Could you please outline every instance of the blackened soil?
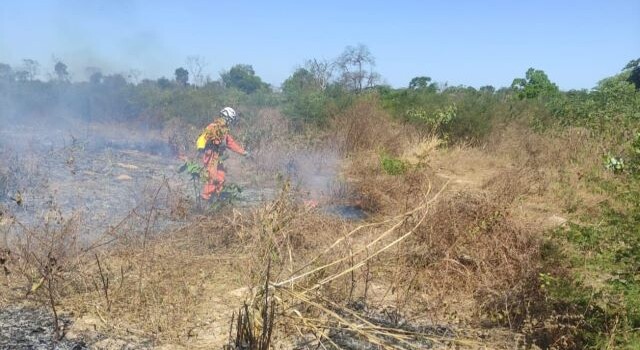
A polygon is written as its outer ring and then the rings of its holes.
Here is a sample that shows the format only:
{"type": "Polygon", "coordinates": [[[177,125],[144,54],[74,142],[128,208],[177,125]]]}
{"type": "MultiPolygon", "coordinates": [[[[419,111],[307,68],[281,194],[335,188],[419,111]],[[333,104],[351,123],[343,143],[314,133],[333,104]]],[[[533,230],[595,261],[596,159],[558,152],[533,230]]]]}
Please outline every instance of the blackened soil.
{"type": "MultiPolygon", "coordinates": [[[[41,349],[72,350],[88,349],[87,345],[81,341],[73,341],[65,339],[57,340],[54,329],[54,324],[52,315],[45,310],[20,307],[8,307],[0,310],[0,349],[28,349],[37,350],[41,349]]],[[[67,319],[61,319],[60,324],[65,330],[71,322],[67,319]]]]}

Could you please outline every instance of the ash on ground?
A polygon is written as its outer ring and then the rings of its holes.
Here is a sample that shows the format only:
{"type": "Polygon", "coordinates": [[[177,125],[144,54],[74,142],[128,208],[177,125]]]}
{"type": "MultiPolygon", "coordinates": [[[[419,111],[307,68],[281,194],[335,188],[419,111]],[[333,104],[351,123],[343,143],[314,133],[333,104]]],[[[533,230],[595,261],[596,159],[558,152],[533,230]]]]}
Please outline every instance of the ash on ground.
{"type": "Polygon", "coordinates": [[[36,129],[23,128],[1,136],[0,166],[6,171],[4,202],[9,205],[17,220],[26,224],[38,223],[52,210],[59,211],[61,216],[67,218],[75,215],[91,218],[83,223],[83,236],[89,237],[103,230],[115,221],[125,216],[144,201],[146,194],[165,184],[172,190],[172,198],[189,194],[189,182],[176,171],[179,161],[170,152],[168,145],[157,140],[151,140],[145,143],[132,141],[126,138],[107,138],[95,135],[79,138],[60,130],[43,135],[36,129]]]}
{"type": "MultiPolygon", "coordinates": [[[[53,318],[49,313],[43,310],[18,307],[7,307],[0,310],[0,349],[25,349],[35,350],[44,349],[48,350],[52,349],[59,350],[75,350],[88,349],[87,345],[82,341],[74,341],[63,339],[57,342],[54,330],[53,318]]],[[[64,328],[68,327],[71,322],[67,319],[62,319],[61,322],[64,328]]]]}
{"type": "Polygon", "coordinates": [[[20,306],[11,306],[0,309],[0,350],[79,350],[92,349],[115,350],[147,350],[152,348],[152,342],[146,339],[132,338],[120,338],[109,336],[96,332],[72,332],[74,325],[70,317],[60,317],[59,323],[63,331],[62,339],[56,339],[53,317],[50,311],[45,309],[20,306]]]}
{"type": "MultiPolygon", "coordinates": [[[[377,339],[389,347],[397,349],[425,349],[440,348],[459,335],[457,331],[449,325],[421,324],[409,322],[399,313],[395,310],[389,309],[370,309],[363,301],[357,301],[349,304],[347,309],[338,309],[332,310],[344,319],[355,325],[367,328],[372,325],[382,330],[376,334],[377,339]]],[[[337,325],[327,332],[321,343],[322,347],[328,349],[378,350],[382,346],[363,337],[356,332],[341,325],[337,325]]],[[[316,337],[299,342],[296,349],[307,349],[316,342],[316,337]]]]}

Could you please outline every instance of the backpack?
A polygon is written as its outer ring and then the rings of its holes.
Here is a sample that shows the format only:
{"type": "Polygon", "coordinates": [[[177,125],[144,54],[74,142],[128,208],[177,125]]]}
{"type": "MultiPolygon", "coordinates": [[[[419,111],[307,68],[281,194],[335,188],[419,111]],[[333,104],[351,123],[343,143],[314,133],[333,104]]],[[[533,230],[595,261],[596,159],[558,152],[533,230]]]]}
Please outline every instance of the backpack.
{"type": "Polygon", "coordinates": [[[197,138],[196,143],[196,149],[199,150],[204,150],[206,146],[207,141],[206,136],[206,132],[204,132],[197,138]]]}
{"type": "Polygon", "coordinates": [[[223,141],[224,137],[228,134],[229,130],[225,123],[222,119],[218,119],[212,123],[207,126],[204,130],[199,136],[196,141],[196,150],[204,150],[208,144],[212,144],[219,145],[223,141]],[[217,144],[213,139],[214,140],[218,140],[217,144]]]}

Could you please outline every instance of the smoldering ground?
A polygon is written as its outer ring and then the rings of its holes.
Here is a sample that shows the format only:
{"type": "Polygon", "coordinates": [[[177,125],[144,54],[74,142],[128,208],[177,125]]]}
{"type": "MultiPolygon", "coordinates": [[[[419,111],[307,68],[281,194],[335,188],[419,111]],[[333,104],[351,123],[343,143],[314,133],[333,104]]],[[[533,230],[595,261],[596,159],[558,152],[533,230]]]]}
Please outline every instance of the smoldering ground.
{"type": "MultiPolygon", "coordinates": [[[[177,171],[186,158],[198,164],[200,156],[193,149],[193,141],[200,128],[194,125],[175,123],[154,128],[140,127],[140,123],[97,122],[52,116],[45,119],[35,118],[7,124],[0,132],[0,161],[3,183],[0,188],[3,203],[21,223],[36,223],[54,210],[64,217],[76,216],[83,219],[83,236],[89,237],[103,231],[138,207],[143,206],[155,189],[165,186],[163,208],[173,220],[163,220],[159,228],[166,229],[188,221],[187,217],[195,212],[202,179],[194,184],[188,175],[177,171]]],[[[240,191],[236,204],[240,206],[254,205],[273,198],[286,182],[298,194],[299,200],[314,206],[328,208],[330,213],[345,215],[340,208],[355,199],[341,175],[341,157],[330,142],[304,147],[266,129],[259,141],[246,132],[252,125],[238,127],[237,135],[248,147],[252,155],[249,159],[242,159],[238,155],[227,154],[225,163],[228,173],[227,184],[238,184],[240,191]]],[[[264,123],[285,123],[278,111],[269,110],[247,117],[259,127],[264,123]]]]}
{"type": "Polygon", "coordinates": [[[0,161],[6,180],[4,198],[5,204],[11,208],[17,220],[34,223],[51,211],[59,211],[63,217],[78,216],[83,218],[84,228],[88,233],[101,230],[139,205],[145,193],[165,183],[176,193],[183,193],[186,183],[175,171],[177,160],[170,156],[168,146],[158,139],[153,139],[152,133],[131,132],[124,127],[102,125],[98,126],[78,123],[73,126],[44,129],[36,125],[15,125],[2,131],[2,148],[0,161]]]}

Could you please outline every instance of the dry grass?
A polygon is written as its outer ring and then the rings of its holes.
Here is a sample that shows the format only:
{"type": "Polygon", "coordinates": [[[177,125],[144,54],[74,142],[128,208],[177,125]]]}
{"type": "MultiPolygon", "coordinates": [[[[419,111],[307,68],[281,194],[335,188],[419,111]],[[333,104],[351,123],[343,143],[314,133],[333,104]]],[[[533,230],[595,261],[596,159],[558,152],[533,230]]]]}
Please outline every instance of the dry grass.
{"type": "MultiPolygon", "coordinates": [[[[538,274],[540,267],[540,220],[553,213],[565,214],[566,204],[560,201],[554,186],[586,175],[581,170],[599,167],[598,143],[584,137],[581,130],[568,131],[564,137],[541,136],[515,127],[507,130],[504,138],[494,141],[501,146],[470,147],[460,146],[439,150],[440,141],[403,131],[386,138],[379,137],[381,130],[397,130],[388,119],[376,118],[376,110],[349,111],[351,119],[337,122],[344,134],[344,142],[355,150],[350,153],[347,174],[362,196],[364,206],[381,218],[417,209],[430,188],[441,189],[446,180],[452,189],[430,204],[430,210],[408,236],[391,234],[389,248],[370,258],[377,251],[365,249],[365,257],[358,261],[357,254],[377,240],[380,232],[388,232],[389,226],[371,226],[355,235],[348,232],[340,244],[327,247],[334,259],[315,257],[311,266],[304,265],[314,273],[298,275],[310,280],[301,291],[283,291],[292,303],[303,306],[310,314],[299,319],[319,340],[328,335],[319,325],[326,326],[336,322],[347,327],[363,327],[362,323],[342,319],[334,310],[347,301],[363,297],[373,305],[389,305],[412,318],[501,325],[518,329],[528,320],[530,303],[541,296],[532,292],[539,283],[538,274]],[[392,176],[381,171],[378,153],[381,148],[393,151],[412,166],[405,174],[392,176]],[[543,205],[541,212],[531,215],[529,205],[543,205]],[[307,292],[321,289],[322,294],[306,299],[307,292]],[[352,137],[357,129],[366,130],[360,137],[352,137]],[[572,174],[563,178],[557,174],[572,174]]],[[[351,330],[375,344],[384,341],[369,333],[365,335],[351,330]]],[[[410,220],[397,228],[410,227],[410,220]]],[[[579,196],[587,196],[586,190],[579,196]]]]}
{"type": "MultiPolygon", "coordinates": [[[[425,221],[411,238],[398,249],[398,254],[388,256],[385,266],[390,266],[383,274],[403,295],[405,308],[410,310],[418,305],[427,306],[433,313],[430,317],[442,315],[468,321],[485,312],[485,304],[500,300],[517,288],[523,288],[537,272],[538,245],[536,229],[516,212],[514,206],[522,197],[530,194],[533,181],[524,172],[502,172],[498,177],[490,179],[483,187],[474,189],[468,187],[448,192],[433,207],[425,221]]],[[[391,208],[383,207],[382,211],[391,212],[400,208],[413,208],[417,199],[424,190],[428,177],[425,169],[404,175],[400,178],[380,174],[376,177],[366,177],[379,202],[394,206],[391,208]]],[[[440,187],[443,181],[438,177],[432,176],[440,181],[440,187]]]]}
{"type": "Polygon", "coordinates": [[[417,142],[409,144],[402,154],[401,159],[413,166],[420,166],[426,164],[428,164],[440,146],[443,145],[443,141],[435,135],[428,135],[415,141],[417,142]]]}
{"type": "MultiPolygon", "coordinates": [[[[225,344],[231,313],[243,306],[240,297],[248,297],[243,319],[257,319],[250,327],[253,335],[264,334],[260,316],[275,311],[272,342],[286,348],[298,344],[337,348],[344,334],[381,348],[417,348],[416,338],[440,346],[478,347],[482,344],[468,328],[488,323],[519,328],[526,319],[527,300],[522,299],[537,282],[540,253],[540,225],[523,213],[529,204],[544,205],[543,216],[567,206],[559,197],[555,187],[585,175],[579,170],[598,167],[598,146],[576,129],[561,137],[547,138],[516,127],[508,128],[483,147],[453,146],[444,149],[440,139],[420,134],[394,121],[372,101],[362,100],[333,120],[332,132],[315,137],[310,143],[305,134],[292,141],[286,131],[286,122],[276,110],[264,110],[255,121],[256,132],[245,140],[257,160],[243,169],[255,175],[254,182],[264,184],[288,166],[282,159],[298,159],[303,145],[319,150],[318,154],[345,155],[344,176],[372,217],[365,222],[356,223],[329,216],[299,200],[303,196],[286,180],[276,198],[253,208],[226,209],[211,217],[190,216],[168,188],[149,192],[140,207],[88,247],[78,244],[74,234],[78,219],[62,220],[49,230],[23,227],[29,239],[2,243],[12,251],[12,260],[5,264],[13,271],[2,290],[5,301],[21,300],[34,283],[49,277],[48,259],[53,253],[59,266],[51,287],[36,288],[28,300],[45,302],[78,315],[96,316],[101,333],[137,336],[161,343],[208,347],[225,344]],[[384,151],[408,164],[407,172],[389,176],[380,166],[380,155],[384,151]],[[192,223],[174,232],[159,232],[154,224],[163,216],[189,217],[192,223]],[[381,324],[353,305],[365,305],[367,310],[383,310],[398,317],[395,323],[381,324]],[[455,324],[460,333],[454,336],[424,331],[426,325],[455,324]],[[231,297],[229,293],[240,290],[240,296],[231,297]],[[406,323],[422,327],[408,330],[406,323]]],[[[174,139],[178,151],[190,141],[188,136],[174,139]]],[[[579,199],[587,196],[574,188],[579,199]]],[[[491,344],[495,347],[513,348],[507,345],[491,344]]]]}
{"type": "Polygon", "coordinates": [[[491,142],[486,147],[486,151],[499,159],[503,159],[520,168],[526,169],[536,177],[535,185],[539,186],[539,192],[544,205],[558,212],[580,215],[594,216],[599,213],[599,204],[606,199],[606,194],[597,195],[597,190],[590,186],[590,178],[597,178],[607,179],[613,176],[605,171],[603,163],[604,156],[609,152],[616,154],[616,150],[611,148],[611,143],[598,137],[594,137],[589,131],[581,128],[571,128],[557,132],[550,132],[543,134],[535,133],[524,126],[512,125],[496,133],[491,142]]]}
{"type": "Polygon", "coordinates": [[[380,108],[375,97],[360,99],[342,113],[333,118],[331,124],[331,141],[335,143],[342,154],[357,154],[361,152],[376,152],[385,151],[398,154],[405,150],[408,144],[419,137],[415,129],[407,125],[394,121],[389,114],[380,108]]]}
{"type": "MultiPolygon", "coordinates": [[[[282,311],[280,324],[285,323],[292,335],[303,336],[309,334],[317,346],[332,345],[337,347],[335,335],[331,330],[341,330],[364,342],[385,348],[399,346],[413,348],[412,341],[417,337],[438,343],[446,337],[418,333],[376,325],[348,306],[353,300],[363,300],[367,303],[376,303],[375,299],[368,300],[367,291],[378,271],[383,270],[388,255],[405,240],[410,238],[423,223],[432,204],[437,201],[440,192],[434,195],[427,194],[420,205],[408,212],[373,223],[359,225],[340,235],[333,235],[325,230],[324,238],[334,236],[335,241],[330,244],[321,244],[313,250],[319,253],[304,254],[304,249],[296,249],[288,244],[288,240],[270,239],[270,256],[275,255],[275,262],[281,258],[283,252],[287,247],[292,269],[286,275],[281,272],[281,277],[273,276],[274,282],[268,283],[268,287],[256,290],[251,303],[255,315],[262,314],[261,305],[269,305],[259,297],[270,294],[282,311]],[[307,258],[294,265],[294,256],[301,252],[307,258]]],[[[268,238],[271,233],[282,232],[286,238],[287,220],[277,220],[283,216],[276,215],[263,230],[268,238]],[[273,226],[273,221],[279,225],[273,226]]],[[[287,213],[278,209],[283,202],[274,203],[270,214],[287,213]]],[[[306,229],[296,226],[297,233],[306,229]]],[[[386,284],[385,280],[381,278],[380,282],[386,284]]],[[[261,329],[257,329],[254,333],[258,334],[261,329]]]]}
{"type": "Polygon", "coordinates": [[[271,280],[272,298],[277,298],[278,321],[274,341],[288,345],[291,338],[312,333],[318,343],[329,344],[337,340],[335,331],[345,332],[368,343],[388,347],[411,344],[417,338],[437,343],[448,342],[471,345],[476,344],[428,333],[418,333],[373,323],[348,305],[361,299],[374,308],[392,302],[394,309],[414,315],[417,300],[412,297],[422,288],[403,279],[405,275],[425,270],[425,266],[415,263],[417,251],[407,249],[423,239],[422,235],[433,215],[441,216],[439,195],[427,191],[420,204],[409,211],[357,226],[325,215],[298,204],[291,192],[285,188],[277,200],[249,212],[226,211],[216,219],[206,219],[168,235],[132,234],[132,228],[148,217],[143,215],[119,226],[108,235],[117,239],[109,247],[93,250],[91,254],[77,254],[78,264],[69,267],[60,280],[65,284],[57,299],[60,308],[78,315],[93,315],[100,319],[99,329],[103,332],[121,335],[133,334],[165,343],[194,344],[194,335],[210,328],[210,320],[202,319],[201,309],[213,290],[210,284],[221,283],[226,292],[247,285],[252,306],[258,314],[268,260],[272,265],[271,280]],[[285,329],[298,331],[289,334],[285,329]]]}
{"type": "MultiPolygon", "coordinates": [[[[602,155],[606,147],[581,129],[570,129],[559,135],[534,133],[530,129],[513,124],[496,131],[487,144],[474,147],[458,145],[442,149],[437,139],[423,138],[410,132],[402,132],[389,139],[381,138],[379,143],[360,141],[354,145],[363,145],[349,159],[348,175],[362,195],[365,207],[376,213],[398,213],[413,207],[429,182],[437,188],[448,179],[451,191],[434,205],[429,216],[413,236],[398,249],[403,254],[389,255],[383,265],[389,268],[377,271],[378,282],[393,285],[397,295],[395,303],[406,311],[424,315],[427,309],[430,317],[443,316],[450,320],[463,320],[475,325],[479,322],[506,325],[518,330],[530,315],[530,303],[541,302],[541,296],[533,292],[539,284],[541,230],[559,223],[550,219],[566,216],[579,209],[577,214],[594,213],[603,197],[594,196],[592,188],[587,188],[584,179],[590,176],[608,177],[602,170],[602,155]],[[389,150],[411,165],[410,170],[401,175],[390,176],[382,171],[378,153],[381,148],[389,150]]],[[[389,128],[403,130],[388,121],[381,124],[375,117],[376,113],[363,109],[362,113],[374,116],[369,126],[364,121],[351,129],[374,130],[389,128]]],[[[377,134],[368,132],[362,137],[375,139],[377,134]]]]}
{"type": "Polygon", "coordinates": [[[157,230],[159,220],[182,211],[174,205],[182,205],[166,184],[149,193],[149,198],[120,222],[90,241],[79,239],[81,221],[79,217],[63,218],[59,210],[51,207],[40,227],[23,224],[14,219],[3,243],[4,248],[11,253],[12,259],[5,264],[10,274],[4,286],[8,302],[31,301],[49,306],[57,320],[59,309],[79,315],[93,314],[102,321],[100,329],[117,334],[131,334],[163,340],[181,339],[187,337],[188,332],[196,323],[193,318],[199,307],[198,302],[203,299],[201,286],[206,280],[202,274],[209,267],[220,266],[218,258],[210,250],[201,255],[194,254],[194,247],[211,246],[206,244],[206,236],[198,236],[198,241],[178,233],[166,237],[157,230]]]}

